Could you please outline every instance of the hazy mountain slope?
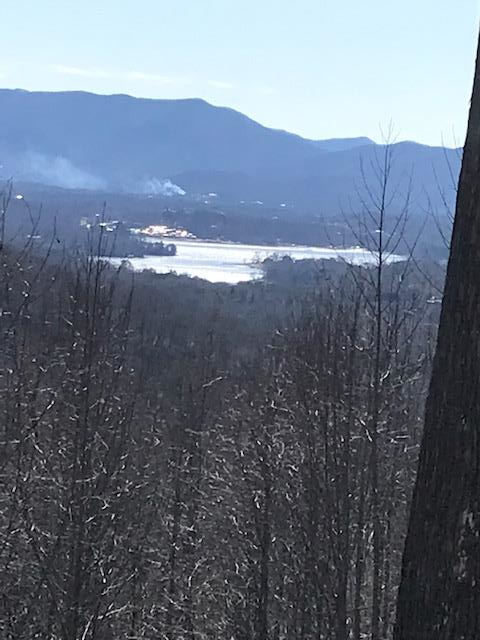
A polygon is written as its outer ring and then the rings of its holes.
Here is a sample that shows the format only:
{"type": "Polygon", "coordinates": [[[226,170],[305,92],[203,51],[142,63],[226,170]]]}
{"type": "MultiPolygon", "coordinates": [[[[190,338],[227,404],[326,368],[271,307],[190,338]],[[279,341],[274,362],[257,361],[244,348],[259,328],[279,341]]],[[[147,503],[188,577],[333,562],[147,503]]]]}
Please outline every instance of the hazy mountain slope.
{"type": "MultiPolygon", "coordinates": [[[[2,175],[66,187],[147,192],[154,189],[157,182],[170,178],[191,195],[214,191],[224,199],[264,201],[277,206],[284,202],[308,211],[328,212],[355,198],[358,184],[362,181],[361,158],[366,179],[372,183],[375,179],[375,155],[383,150],[367,138],[339,139],[320,141],[307,140],[287,132],[267,128],[231,109],[215,107],[201,100],[145,100],[122,95],[104,96],[80,92],[50,93],[0,89],[0,171],[2,175]]],[[[417,192],[427,192],[434,201],[439,202],[438,183],[452,199],[453,190],[449,164],[455,176],[459,165],[458,152],[408,143],[395,144],[396,159],[393,174],[394,181],[403,181],[413,173],[417,192]]]]}
{"type": "Polygon", "coordinates": [[[161,176],[195,169],[256,172],[273,175],[276,171],[295,168],[318,157],[321,152],[311,142],[290,134],[265,128],[236,111],[215,107],[201,100],[149,100],[132,98],[124,95],[104,96],[78,92],[54,93],[36,93],[2,90],[0,96],[1,145],[6,151],[40,153],[50,157],[64,157],[77,167],[91,174],[97,174],[107,180],[131,176],[134,180],[148,175],[161,176]]]}
{"type": "MultiPolygon", "coordinates": [[[[346,211],[362,209],[361,199],[367,196],[366,187],[374,194],[380,193],[377,163],[382,161],[385,148],[379,145],[369,145],[362,147],[331,153],[310,165],[303,175],[297,176],[268,178],[242,173],[199,171],[182,173],[172,177],[174,182],[180,184],[189,193],[213,191],[232,201],[259,201],[276,207],[283,203],[293,206],[293,210],[309,213],[324,214],[334,213],[342,209],[346,211]]],[[[445,200],[452,208],[455,195],[455,180],[459,170],[461,156],[458,150],[430,147],[407,142],[394,145],[392,149],[392,163],[389,182],[389,194],[400,208],[409,197],[412,213],[423,214],[433,206],[438,212],[443,213],[445,200]]]]}
{"type": "Polygon", "coordinates": [[[355,138],[336,138],[312,141],[317,147],[325,151],[341,151],[374,144],[374,141],[367,137],[357,137],[355,138]]]}

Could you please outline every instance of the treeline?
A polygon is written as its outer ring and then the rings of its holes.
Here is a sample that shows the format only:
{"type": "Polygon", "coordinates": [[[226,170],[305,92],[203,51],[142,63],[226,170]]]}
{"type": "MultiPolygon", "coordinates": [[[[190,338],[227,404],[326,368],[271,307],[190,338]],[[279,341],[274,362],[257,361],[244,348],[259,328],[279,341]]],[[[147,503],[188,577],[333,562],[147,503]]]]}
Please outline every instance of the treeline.
{"type": "Polygon", "coordinates": [[[403,542],[421,429],[421,418],[436,328],[438,305],[432,304],[436,277],[410,261],[389,266],[381,260],[371,269],[325,263],[304,287],[286,287],[279,281],[229,287],[146,273],[135,276],[126,269],[114,270],[100,259],[102,237],[75,254],[61,254],[53,237],[38,253],[31,238],[19,249],[2,243],[0,259],[0,636],[6,640],[104,640],[224,638],[230,640],[386,639],[391,637],[403,542]]]}
{"type": "MultiPolygon", "coordinates": [[[[31,215],[35,218],[36,233],[48,239],[54,224],[57,236],[62,243],[70,246],[78,244],[80,219],[84,217],[92,218],[97,214],[104,215],[106,220],[120,220],[128,226],[140,227],[155,224],[163,224],[187,229],[198,237],[204,239],[269,245],[282,244],[347,247],[357,245],[359,240],[355,229],[357,222],[357,212],[348,210],[338,214],[327,211],[320,211],[315,215],[289,207],[274,208],[253,203],[234,204],[213,199],[202,201],[156,196],[152,197],[128,194],[118,194],[79,190],[70,190],[26,183],[15,185],[10,204],[10,215],[8,221],[12,237],[23,236],[31,232],[31,215]],[[39,207],[42,214],[36,220],[39,207]],[[16,199],[15,195],[22,195],[21,199],[16,199]]],[[[450,232],[450,220],[445,212],[425,214],[423,210],[416,210],[402,230],[404,236],[410,246],[415,245],[416,254],[444,260],[448,255],[448,242],[444,241],[450,232]]],[[[392,212],[385,221],[392,231],[398,222],[392,212]]],[[[368,246],[369,242],[364,236],[362,245],[368,246]]]]}

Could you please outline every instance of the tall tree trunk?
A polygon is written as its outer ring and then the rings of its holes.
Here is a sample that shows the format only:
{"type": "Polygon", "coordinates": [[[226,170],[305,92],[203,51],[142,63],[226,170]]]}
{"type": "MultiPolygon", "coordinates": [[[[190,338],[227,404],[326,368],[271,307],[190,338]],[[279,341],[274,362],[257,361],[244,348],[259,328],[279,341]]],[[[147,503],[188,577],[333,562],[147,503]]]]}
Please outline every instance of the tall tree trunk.
{"type": "Polygon", "coordinates": [[[424,433],[404,555],[395,640],[474,640],[480,636],[480,220],[480,52],[479,45],[467,134],[460,177],[450,257],[447,273],[437,346],[426,412],[424,433]]]}

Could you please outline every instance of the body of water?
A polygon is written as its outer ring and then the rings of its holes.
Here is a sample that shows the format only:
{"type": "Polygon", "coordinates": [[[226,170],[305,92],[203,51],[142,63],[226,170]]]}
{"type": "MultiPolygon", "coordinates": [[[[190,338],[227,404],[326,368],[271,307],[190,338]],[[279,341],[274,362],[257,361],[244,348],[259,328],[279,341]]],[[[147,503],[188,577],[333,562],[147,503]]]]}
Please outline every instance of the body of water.
{"type": "MultiPolygon", "coordinates": [[[[174,272],[180,275],[185,275],[202,278],[211,282],[221,282],[233,284],[256,279],[262,277],[262,272],[257,263],[271,256],[289,256],[294,259],[319,259],[342,258],[354,264],[373,264],[376,256],[363,248],[338,249],[302,246],[266,246],[220,243],[201,241],[173,240],[177,247],[177,255],[172,257],[164,256],[149,256],[147,247],[145,257],[128,259],[134,270],[152,269],[158,273],[165,273],[174,272]]],[[[112,263],[121,264],[121,258],[113,258],[112,263]]]]}

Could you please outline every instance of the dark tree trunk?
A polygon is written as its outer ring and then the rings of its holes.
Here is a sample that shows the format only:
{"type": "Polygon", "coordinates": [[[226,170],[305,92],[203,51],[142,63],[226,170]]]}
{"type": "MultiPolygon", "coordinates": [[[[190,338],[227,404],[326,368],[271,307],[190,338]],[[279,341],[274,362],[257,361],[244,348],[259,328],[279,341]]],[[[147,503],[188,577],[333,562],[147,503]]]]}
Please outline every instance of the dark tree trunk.
{"type": "Polygon", "coordinates": [[[395,640],[475,640],[480,635],[480,272],[480,48],[477,59],[467,135],[457,198],[456,213],[435,358],[425,420],[425,427],[404,555],[395,640]]]}

